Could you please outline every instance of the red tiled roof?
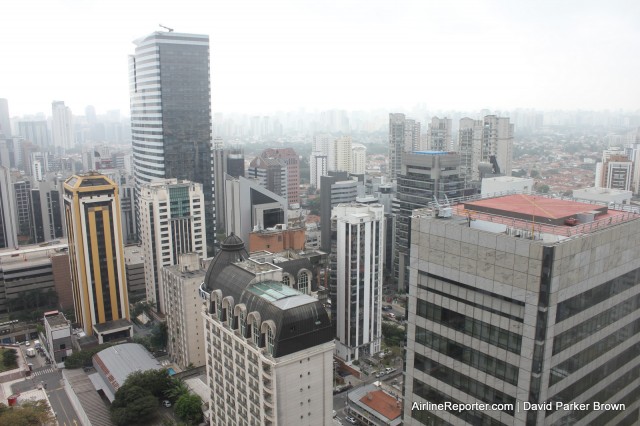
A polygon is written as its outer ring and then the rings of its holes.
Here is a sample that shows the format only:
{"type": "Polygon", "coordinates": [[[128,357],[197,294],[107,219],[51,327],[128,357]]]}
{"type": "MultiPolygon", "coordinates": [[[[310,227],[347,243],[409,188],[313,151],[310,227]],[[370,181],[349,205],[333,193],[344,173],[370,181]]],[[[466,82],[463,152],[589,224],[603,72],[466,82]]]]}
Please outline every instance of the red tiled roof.
{"type": "Polygon", "coordinates": [[[378,391],[369,392],[359,401],[361,402],[390,420],[395,419],[401,415],[401,404],[395,398],[381,390],[376,390],[378,391]]]}
{"type": "Polygon", "coordinates": [[[487,199],[465,203],[466,208],[476,206],[488,208],[494,210],[496,214],[502,214],[509,217],[508,213],[514,213],[539,218],[559,219],[594,210],[600,210],[602,206],[578,202],[570,200],[564,200],[524,194],[516,194],[507,196],[487,199]]]}

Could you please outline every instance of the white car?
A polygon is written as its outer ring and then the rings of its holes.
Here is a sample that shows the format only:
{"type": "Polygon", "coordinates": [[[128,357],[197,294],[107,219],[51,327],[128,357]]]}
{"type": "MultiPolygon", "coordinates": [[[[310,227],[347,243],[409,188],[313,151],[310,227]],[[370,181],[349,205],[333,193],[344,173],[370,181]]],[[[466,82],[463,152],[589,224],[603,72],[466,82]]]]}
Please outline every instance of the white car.
{"type": "Polygon", "coordinates": [[[30,346],[30,341],[27,340],[25,343],[25,346],[30,346]]]}
{"type": "Polygon", "coordinates": [[[171,403],[169,400],[163,400],[162,403],[163,406],[168,408],[171,407],[172,404],[171,403]]]}
{"type": "Polygon", "coordinates": [[[357,424],[357,423],[356,419],[350,416],[346,416],[345,419],[348,423],[355,425],[357,424]]]}

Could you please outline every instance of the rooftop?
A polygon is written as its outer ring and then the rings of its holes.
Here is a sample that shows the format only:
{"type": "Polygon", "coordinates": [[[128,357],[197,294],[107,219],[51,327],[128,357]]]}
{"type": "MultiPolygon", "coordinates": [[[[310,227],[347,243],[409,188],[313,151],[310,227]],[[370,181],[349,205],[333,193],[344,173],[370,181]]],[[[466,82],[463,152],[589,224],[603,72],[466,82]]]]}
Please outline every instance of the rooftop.
{"type": "Polygon", "coordinates": [[[382,420],[387,424],[397,425],[401,424],[402,405],[402,401],[397,399],[374,384],[353,390],[348,396],[351,402],[358,406],[360,409],[372,414],[382,420]]]}
{"type": "Polygon", "coordinates": [[[70,322],[66,319],[63,313],[57,313],[59,314],[45,316],[45,321],[48,322],[50,327],[54,327],[69,326],[70,322]]]}
{"type": "MultiPolygon", "coordinates": [[[[501,229],[498,225],[502,226],[501,231],[518,230],[530,231],[539,234],[561,239],[593,232],[621,223],[640,218],[640,214],[635,213],[626,209],[609,208],[603,203],[593,203],[579,202],[568,199],[555,198],[538,195],[518,194],[494,197],[488,196],[482,199],[476,198],[470,201],[460,200],[452,203],[451,210],[452,215],[460,219],[465,219],[460,223],[466,223],[470,226],[474,223],[491,223],[494,229],[501,229]]],[[[436,210],[435,204],[426,209],[420,209],[421,214],[433,215],[436,210]]],[[[513,235],[519,236],[519,231],[513,235]]]]}
{"type": "Polygon", "coordinates": [[[110,347],[99,352],[93,357],[94,365],[102,370],[105,376],[109,378],[114,389],[117,390],[125,381],[128,375],[136,371],[158,370],[163,368],[160,364],[142,345],[133,343],[127,343],[110,347]]]}

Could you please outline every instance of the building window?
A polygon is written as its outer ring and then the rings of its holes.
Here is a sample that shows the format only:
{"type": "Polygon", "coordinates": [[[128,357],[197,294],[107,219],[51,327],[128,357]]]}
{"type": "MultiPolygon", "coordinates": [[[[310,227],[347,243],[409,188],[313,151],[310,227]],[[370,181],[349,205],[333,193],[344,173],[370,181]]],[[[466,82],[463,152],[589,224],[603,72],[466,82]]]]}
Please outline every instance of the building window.
{"type": "Polygon", "coordinates": [[[304,271],[299,274],[298,279],[298,290],[304,294],[308,294],[309,292],[309,280],[308,273],[304,271]]]}
{"type": "Polygon", "coordinates": [[[273,356],[275,356],[274,350],[274,346],[275,334],[272,328],[268,326],[267,331],[267,347],[268,353],[272,355],[273,356]]]}
{"type": "Polygon", "coordinates": [[[246,316],[245,312],[241,310],[238,317],[240,333],[241,333],[242,337],[246,337],[246,316]]]}
{"type": "Polygon", "coordinates": [[[258,323],[255,319],[252,324],[252,335],[253,343],[258,347],[260,347],[260,328],[258,323]]]}
{"type": "Polygon", "coordinates": [[[282,283],[287,286],[291,286],[290,279],[291,278],[287,275],[283,275],[282,283]]]}
{"type": "Polygon", "coordinates": [[[216,303],[216,313],[219,320],[221,321],[223,320],[222,309],[222,302],[220,298],[217,298],[216,303]]]}

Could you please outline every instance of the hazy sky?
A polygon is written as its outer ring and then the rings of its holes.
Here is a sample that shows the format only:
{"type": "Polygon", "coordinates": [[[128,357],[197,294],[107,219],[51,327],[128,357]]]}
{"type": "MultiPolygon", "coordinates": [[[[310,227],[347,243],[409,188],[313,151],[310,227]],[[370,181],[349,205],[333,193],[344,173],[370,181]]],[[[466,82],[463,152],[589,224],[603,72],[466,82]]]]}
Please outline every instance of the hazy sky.
{"type": "Polygon", "coordinates": [[[135,50],[131,41],[159,29],[158,23],[174,28],[176,32],[208,33],[211,43],[212,111],[218,112],[268,113],[279,110],[343,108],[347,109],[398,108],[423,103],[430,109],[464,109],[528,107],[546,109],[640,109],[640,0],[591,1],[525,0],[510,1],[450,0],[386,1],[370,0],[173,0],[3,0],[0,17],[0,97],[8,98],[11,116],[40,112],[51,113],[51,100],[64,100],[76,114],[83,115],[85,105],[94,104],[99,113],[116,108],[127,114],[129,106],[127,56],[135,50]]]}

